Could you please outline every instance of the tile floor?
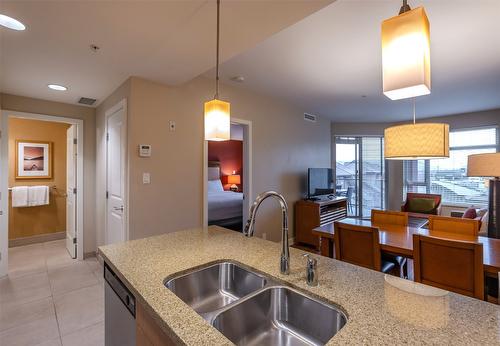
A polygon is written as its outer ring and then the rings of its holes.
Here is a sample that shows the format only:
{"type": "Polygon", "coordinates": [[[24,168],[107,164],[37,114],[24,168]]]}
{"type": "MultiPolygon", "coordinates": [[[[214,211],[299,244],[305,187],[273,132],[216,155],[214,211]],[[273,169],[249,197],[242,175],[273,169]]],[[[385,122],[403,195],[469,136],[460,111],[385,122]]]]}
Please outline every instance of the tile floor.
{"type": "Polygon", "coordinates": [[[9,277],[0,278],[0,346],[54,345],[73,346],[86,345],[93,346],[104,345],[104,282],[102,276],[102,267],[95,257],[82,261],[72,260],[66,250],[64,240],[30,245],[9,249],[9,277]]]}

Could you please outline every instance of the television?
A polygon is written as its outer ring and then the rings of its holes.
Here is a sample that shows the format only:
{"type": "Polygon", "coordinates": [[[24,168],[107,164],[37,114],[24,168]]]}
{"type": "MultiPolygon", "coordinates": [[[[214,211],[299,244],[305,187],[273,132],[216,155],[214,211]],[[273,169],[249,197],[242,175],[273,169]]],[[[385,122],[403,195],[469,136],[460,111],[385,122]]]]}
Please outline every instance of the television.
{"type": "Polygon", "coordinates": [[[324,196],[334,195],[335,191],[334,184],[333,170],[330,168],[308,168],[308,199],[315,199],[320,198],[324,196]]]}

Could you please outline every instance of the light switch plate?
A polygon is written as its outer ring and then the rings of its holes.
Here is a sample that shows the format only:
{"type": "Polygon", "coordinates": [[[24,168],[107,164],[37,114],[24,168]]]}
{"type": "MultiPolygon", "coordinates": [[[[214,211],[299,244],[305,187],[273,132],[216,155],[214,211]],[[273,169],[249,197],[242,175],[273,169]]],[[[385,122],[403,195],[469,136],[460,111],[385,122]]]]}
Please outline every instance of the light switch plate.
{"type": "Polygon", "coordinates": [[[149,184],[151,183],[150,174],[151,173],[144,172],[143,175],[143,184],[149,184]]]}

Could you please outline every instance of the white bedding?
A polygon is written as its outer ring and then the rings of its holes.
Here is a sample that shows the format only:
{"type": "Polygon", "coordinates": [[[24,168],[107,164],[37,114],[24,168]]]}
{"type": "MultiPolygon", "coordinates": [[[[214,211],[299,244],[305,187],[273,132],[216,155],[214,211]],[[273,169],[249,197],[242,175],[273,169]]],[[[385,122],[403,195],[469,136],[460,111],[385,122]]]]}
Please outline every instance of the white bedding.
{"type": "Polygon", "coordinates": [[[242,216],[243,196],[244,194],[230,191],[223,191],[219,192],[208,192],[208,222],[212,221],[225,219],[237,217],[242,216]]]}

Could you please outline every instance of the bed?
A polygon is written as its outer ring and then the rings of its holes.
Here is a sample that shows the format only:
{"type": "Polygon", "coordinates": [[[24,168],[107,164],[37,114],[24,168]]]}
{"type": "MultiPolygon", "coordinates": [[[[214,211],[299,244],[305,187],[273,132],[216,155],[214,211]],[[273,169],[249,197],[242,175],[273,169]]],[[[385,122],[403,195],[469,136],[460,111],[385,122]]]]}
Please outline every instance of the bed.
{"type": "Polygon", "coordinates": [[[208,186],[207,190],[208,210],[208,225],[217,225],[239,231],[242,231],[243,194],[241,193],[223,190],[223,186],[221,180],[221,176],[220,163],[217,161],[209,161],[208,166],[208,186]]]}

